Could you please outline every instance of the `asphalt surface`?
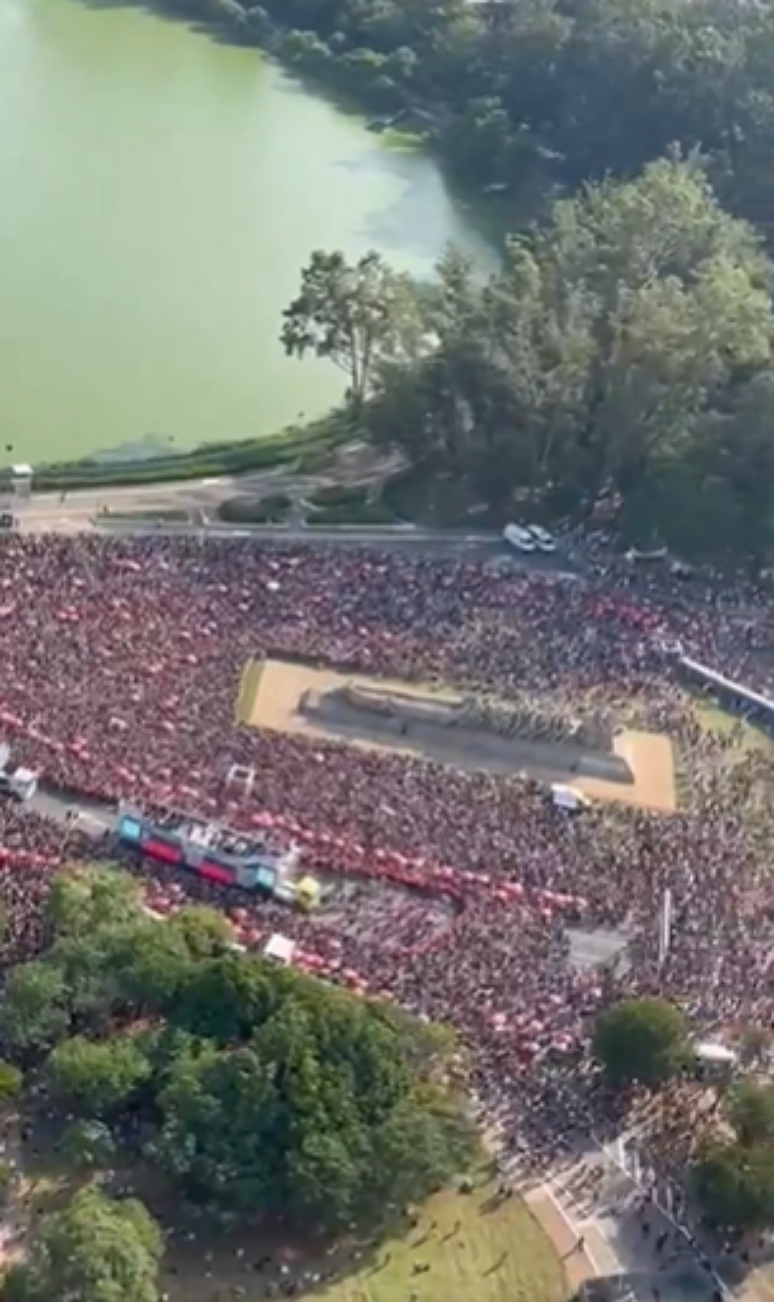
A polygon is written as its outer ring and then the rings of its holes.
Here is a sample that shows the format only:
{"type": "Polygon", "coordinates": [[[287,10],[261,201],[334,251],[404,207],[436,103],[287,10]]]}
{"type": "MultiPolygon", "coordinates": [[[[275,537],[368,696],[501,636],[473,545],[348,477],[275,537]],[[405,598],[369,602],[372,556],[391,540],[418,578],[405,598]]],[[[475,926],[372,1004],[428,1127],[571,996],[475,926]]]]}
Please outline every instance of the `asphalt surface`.
{"type": "Polygon", "coordinates": [[[325,476],[296,476],[281,468],[235,477],[208,478],[150,485],[72,491],[67,493],[33,493],[27,503],[14,502],[11,507],[23,532],[77,532],[91,529],[105,512],[123,514],[177,511],[215,517],[220,503],[236,496],[289,492],[304,494],[329,479],[325,476]]]}
{"type": "Polygon", "coordinates": [[[219,504],[234,497],[284,492],[298,500],[331,481],[330,475],[300,476],[281,468],[234,477],[222,477],[163,484],[55,493],[33,493],[29,501],[9,503],[4,508],[12,511],[20,532],[72,534],[97,531],[117,536],[191,536],[201,538],[248,538],[276,541],[292,539],[328,546],[356,547],[374,545],[391,549],[471,557],[524,570],[552,572],[578,577],[562,554],[518,554],[495,533],[429,530],[407,525],[380,528],[347,526],[326,528],[307,527],[300,521],[285,525],[233,526],[216,521],[219,504]],[[154,513],[186,513],[188,521],[154,520],[154,513]]]}

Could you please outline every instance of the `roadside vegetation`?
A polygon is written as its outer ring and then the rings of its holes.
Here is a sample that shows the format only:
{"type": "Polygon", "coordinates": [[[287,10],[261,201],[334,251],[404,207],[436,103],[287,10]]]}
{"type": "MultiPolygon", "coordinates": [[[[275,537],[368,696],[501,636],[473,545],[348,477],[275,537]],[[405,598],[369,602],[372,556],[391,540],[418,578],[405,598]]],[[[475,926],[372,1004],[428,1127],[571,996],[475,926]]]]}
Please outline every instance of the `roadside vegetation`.
{"type": "Polygon", "coordinates": [[[401,455],[408,469],[381,499],[395,515],[421,515],[421,497],[438,497],[440,484],[471,520],[498,522],[522,514],[545,522],[602,520],[640,545],[667,544],[683,555],[759,566],[774,553],[774,318],[772,311],[774,269],[754,228],[721,208],[699,160],[673,157],[651,164],[634,180],[586,187],[577,199],[558,201],[548,222],[511,241],[503,266],[483,282],[462,254],[449,249],[428,282],[413,282],[372,252],[351,265],[340,252],[315,251],[301,274],[299,292],[284,313],[281,338],[288,355],[325,357],[347,375],[349,408],[375,447],[401,455]]]}

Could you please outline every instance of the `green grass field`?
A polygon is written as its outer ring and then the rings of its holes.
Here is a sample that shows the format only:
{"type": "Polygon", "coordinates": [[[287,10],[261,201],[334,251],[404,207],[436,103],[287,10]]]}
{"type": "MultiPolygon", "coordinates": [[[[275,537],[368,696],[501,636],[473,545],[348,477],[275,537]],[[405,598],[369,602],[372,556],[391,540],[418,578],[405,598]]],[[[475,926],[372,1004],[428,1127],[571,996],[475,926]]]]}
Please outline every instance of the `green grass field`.
{"type": "MultiPolygon", "coordinates": [[[[375,1248],[343,1244],[336,1253],[315,1259],[314,1253],[294,1252],[288,1256],[289,1269],[302,1285],[296,1296],[307,1302],[430,1302],[566,1302],[569,1292],[563,1265],[546,1234],[520,1199],[497,1202],[494,1187],[489,1181],[468,1195],[445,1193],[432,1198],[413,1229],[402,1230],[375,1248]],[[328,1270],[338,1268],[337,1282],[316,1286],[312,1279],[317,1269],[328,1270]]],[[[202,1271],[202,1245],[187,1245],[169,1253],[161,1289],[169,1292],[170,1302],[215,1302],[238,1290],[244,1302],[260,1302],[267,1296],[266,1281],[252,1269],[263,1248],[253,1240],[250,1251],[239,1257],[239,1239],[207,1244],[207,1271],[202,1271]]]]}
{"type": "MultiPolygon", "coordinates": [[[[160,1290],[172,1302],[224,1302],[233,1298],[254,1302],[277,1296],[278,1262],[299,1285],[294,1297],[305,1302],[567,1302],[569,1291],[564,1265],[543,1228],[520,1198],[497,1199],[496,1187],[484,1169],[475,1174],[472,1193],[443,1192],[431,1199],[411,1225],[404,1222],[377,1244],[348,1239],[333,1246],[293,1243],[284,1249],[281,1229],[207,1233],[204,1220],[179,1220],[179,1202],[171,1190],[163,1188],[147,1167],[116,1170],[116,1186],[143,1199],[168,1231],[167,1248],[161,1271],[160,1290]],[[256,1271],[256,1263],[271,1253],[275,1264],[266,1271],[256,1271]],[[314,1277],[334,1272],[334,1281],[321,1285],[314,1277]]],[[[24,1221],[33,1222],[38,1212],[54,1210],[90,1178],[74,1176],[63,1167],[55,1151],[55,1133],[41,1125],[24,1159],[24,1221]]]]}
{"type": "Polygon", "coordinates": [[[742,756],[751,750],[756,750],[769,755],[774,754],[774,742],[770,736],[761,729],[716,705],[697,702],[693,708],[698,721],[705,729],[720,733],[736,732],[739,740],[734,752],[738,756],[742,756]]]}

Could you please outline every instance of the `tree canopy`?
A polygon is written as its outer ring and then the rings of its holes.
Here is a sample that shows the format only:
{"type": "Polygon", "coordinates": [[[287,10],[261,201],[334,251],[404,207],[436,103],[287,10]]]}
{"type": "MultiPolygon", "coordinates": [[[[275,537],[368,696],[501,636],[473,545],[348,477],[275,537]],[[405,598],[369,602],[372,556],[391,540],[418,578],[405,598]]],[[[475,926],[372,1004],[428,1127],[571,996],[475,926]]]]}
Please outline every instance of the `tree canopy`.
{"type": "Polygon", "coordinates": [[[656,998],[627,999],[614,1005],[599,1016],[594,1029],[593,1050],[611,1080],[618,1084],[634,1082],[653,1087],[663,1084],[678,1073],[686,1065],[688,1050],[686,1023],[680,1011],[664,1000],[656,998]]]}
{"type": "MultiPolygon", "coordinates": [[[[2,1019],[13,1032],[6,1051],[32,1065],[44,1064],[50,1098],[76,1119],[63,1136],[63,1153],[74,1166],[86,1169],[112,1162],[118,1136],[134,1136],[138,1155],[159,1165],[189,1199],[240,1215],[282,1214],[297,1224],[333,1228],[361,1217],[379,1219],[387,1205],[420,1200],[444,1183],[471,1154],[471,1135],[463,1114],[446,1093],[438,1067],[448,1053],[449,1039],[373,1003],[229,947],[221,916],[203,908],[187,909],[169,921],[152,921],[141,910],[133,880],[98,869],[54,882],[50,901],[53,942],[40,959],[11,973],[2,1019]],[[113,891],[120,907],[114,912],[104,903],[113,891]],[[80,912],[92,918],[89,928],[79,926],[80,912]],[[47,1017],[42,1006],[43,993],[51,996],[47,1017]],[[28,1012],[32,1015],[24,1035],[19,1031],[28,1012]]],[[[17,1085],[13,1065],[3,1064],[11,1087],[17,1085]]]]}
{"type": "Polygon", "coordinates": [[[730,209],[759,223],[768,233],[771,190],[767,161],[774,145],[774,6],[735,0],[694,0],[689,4],[660,0],[490,0],[475,5],[456,0],[334,0],[324,5],[306,0],[264,0],[261,6],[235,0],[167,0],[169,7],[207,18],[241,42],[272,45],[288,63],[349,91],[372,110],[387,116],[402,114],[431,137],[455,172],[476,188],[502,193],[522,207],[534,194],[596,178],[632,175],[677,143],[685,153],[701,150],[714,183],[730,209]]]}
{"type": "Polygon", "coordinates": [[[760,1143],[774,1145],[774,1087],[750,1079],[741,1083],[732,1091],[728,1101],[728,1111],[729,1119],[737,1134],[741,1143],[748,1146],[760,1143]]]}
{"type": "Polygon", "coordinates": [[[726,1118],[735,1133],[732,1138],[719,1138],[705,1146],[694,1165],[691,1174],[692,1186],[708,1223],[741,1230],[770,1229],[774,1224],[774,1087],[749,1078],[736,1085],[726,1097],[726,1118]]]}
{"type": "Polygon", "coordinates": [[[368,252],[351,266],[341,252],[327,253],[319,250],[312,253],[309,263],[302,271],[300,292],[284,312],[281,340],[287,354],[302,358],[308,353],[330,360],[347,376],[347,394],[352,406],[358,410],[372,389],[376,364],[398,343],[405,310],[410,301],[407,278],[396,275],[375,251],[368,252]]]}
{"type": "Polygon", "coordinates": [[[743,1230],[770,1228],[774,1223],[774,1149],[768,1145],[749,1146],[738,1142],[726,1143],[717,1142],[705,1150],[692,1169],[692,1184],[703,1213],[708,1222],[717,1226],[743,1230]]]}
{"type": "MultiPolygon", "coordinates": [[[[774,551],[774,399],[772,267],[752,228],[721,209],[697,160],[672,157],[651,164],[634,180],[587,187],[577,198],[556,203],[550,221],[511,241],[503,267],[484,280],[461,254],[451,249],[441,260],[431,284],[416,287],[412,312],[403,308],[387,345],[375,338],[363,395],[370,398],[363,420],[375,443],[402,451],[416,474],[430,484],[446,477],[467,485],[471,500],[497,509],[503,521],[521,510],[580,519],[591,515],[604,494],[618,503],[619,522],[636,540],[667,542],[685,554],[732,555],[759,562],[774,551]]],[[[337,255],[335,273],[317,264],[318,277],[337,280],[343,260],[337,255]]],[[[325,296],[327,314],[339,312],[334,284],[325,296]]]]}
{"type": "Polygon", "coordinates": [[[163,1246],[161,1231],[143,1205],[135,1200],[115,1201],[90,1188],[77,1194],[66,1207],[43,1218],[36,1228],[27,1261],[10,1269],[2,1283],[2,1302],[129,1302],[159,1302],[158,1271],[163,1246]]]}

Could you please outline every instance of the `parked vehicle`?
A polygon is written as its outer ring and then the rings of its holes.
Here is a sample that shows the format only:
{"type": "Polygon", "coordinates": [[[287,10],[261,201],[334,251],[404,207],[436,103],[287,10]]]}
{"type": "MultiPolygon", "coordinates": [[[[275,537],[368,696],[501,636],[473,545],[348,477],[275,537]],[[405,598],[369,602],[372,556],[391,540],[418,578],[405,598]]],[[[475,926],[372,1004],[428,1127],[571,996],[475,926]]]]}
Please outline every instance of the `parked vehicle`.
{"type": "Polygon", "coordinates": [[[539,550],[545,553],[554,553],[556,550],[556,542],[552,534],[540,525],[531,525],[527,528],[534,540],[539,550]]]}
{"type": "Polygon", "coordinates": [[[504,539],[515,549],[524,553],[531,553],[537,551],[537,545],[536,541],[529,530],[521,526],[514,523],[509,523],[505,528],[503,532],[504,539]]]}

